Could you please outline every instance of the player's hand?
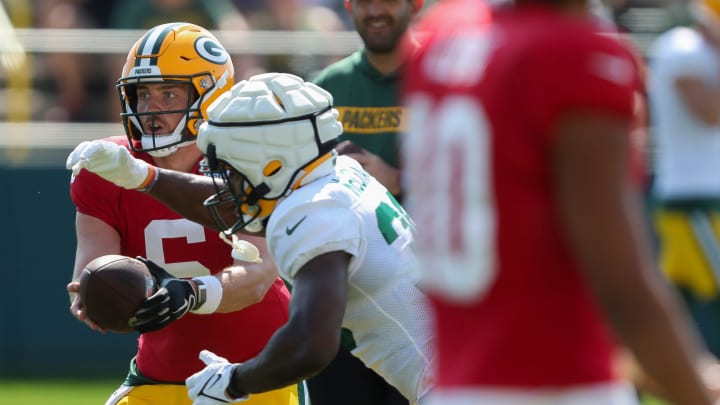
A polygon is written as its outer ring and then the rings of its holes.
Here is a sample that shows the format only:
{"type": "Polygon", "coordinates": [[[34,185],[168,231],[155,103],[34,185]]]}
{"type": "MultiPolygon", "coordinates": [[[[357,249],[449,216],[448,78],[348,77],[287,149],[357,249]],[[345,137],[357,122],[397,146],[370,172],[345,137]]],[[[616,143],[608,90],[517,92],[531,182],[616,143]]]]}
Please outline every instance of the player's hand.
{"type": "Polygon", "coordinates": [[[71,281],[66,287],[70,300],[70,312],[75,318],[84,323],[93,330],[105,333],[105,330],[90,320],[86,313],[84,306],[80,298],[80,283],[77,281],[71,281]]]}
{"type": "Polygon", "coordinates": [[[145,161],[133,157],[126,147],[111,142],[99,140],[81,142],[68,156],[66,162],[66,168],[72,171],[75,176],[82,168],[95,173],[106,180],[126,189],[136,189],[147,186],[155,175],[155,169],[145,161]]]}
{"type": "Polygon", "coordinates": [[[711,395],[715,402],[715,404],[720,404],[720,363],[716,357],[708,353],[699,361],[699,371],[706,388],[710,391],[711,395]]]}
{"type": "Polygon", "coordinates": [[[396,196],[400,194],[400,170],[387,163],[379,156],[349,141],[342,141],[336,148],[337,154],[345,155],[354,159],[359,162],[362,167],[390,191],[390,193],[396,196]]]}
{"type": "Polygon", "coordinates": [[[200,360],[206,364],[205,368],[186,379],[186,385],[188,390],[188,394],[194,405],[211,405],[240,402],[247,399],[248,395],[234,399],[228,396],[227,391],[231,381],[233,371],[236,365],[231,363],[226,359],[215,354],[207,350],[202,350],[199,355],[200,360]]]}
{"type": "Polygon", "coordinates": [[[155,279],[157,291],[151,296],[146,299],[130,321],[130,325],[141,333],[149,332],[161,329],[183,316],[188,312],[196,307],[197,299],[196,293],[190,281],[177,278],[150,260],[140,257],[136,257],[146,265],[155,279]]]}

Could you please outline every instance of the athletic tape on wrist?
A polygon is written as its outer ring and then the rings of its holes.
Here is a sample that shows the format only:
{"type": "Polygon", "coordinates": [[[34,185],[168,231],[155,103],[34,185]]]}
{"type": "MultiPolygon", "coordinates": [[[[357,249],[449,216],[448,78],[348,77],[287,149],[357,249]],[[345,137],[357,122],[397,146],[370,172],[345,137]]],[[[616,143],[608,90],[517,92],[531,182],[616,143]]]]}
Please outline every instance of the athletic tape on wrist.
{"type": "Polygon", "coordinates": [[[137,189],[138,191],[145,192],[149,191],[155,184],[157,182],[159,174],[159,170],[155,167],[151,165],[148,165],[148,174],[146,178],[143,182],[137,189]]]}
{"type": "Polygon", "coordinates": [[[200,277],[193,278],[193,281],[197,281],[200,287],[205,288],[205,302],[198,307],[190,311],[191,312],[197,314],[211,314],[218,308],[222,298],[223,287],[219,279],[213,276],[202,276],[200,277]]]}

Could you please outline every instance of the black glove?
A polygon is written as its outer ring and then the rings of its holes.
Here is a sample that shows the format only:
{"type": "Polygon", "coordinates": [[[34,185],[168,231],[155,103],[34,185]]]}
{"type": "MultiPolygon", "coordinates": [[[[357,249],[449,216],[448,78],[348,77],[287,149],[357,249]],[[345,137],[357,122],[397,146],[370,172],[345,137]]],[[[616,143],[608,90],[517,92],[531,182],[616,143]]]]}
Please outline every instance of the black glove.
{"type": "Polygon", "coordinates": [[[181,317],[194,308],[197,302],[197,297],[190,281],[177,278],[150,260],[140,257],[136,258],[145,264],[154,278],[158,289],[154,294],[146,299],[136,313],[134,318],[128,323],[139,332],[144,333],[159,330],[181,317]]]}

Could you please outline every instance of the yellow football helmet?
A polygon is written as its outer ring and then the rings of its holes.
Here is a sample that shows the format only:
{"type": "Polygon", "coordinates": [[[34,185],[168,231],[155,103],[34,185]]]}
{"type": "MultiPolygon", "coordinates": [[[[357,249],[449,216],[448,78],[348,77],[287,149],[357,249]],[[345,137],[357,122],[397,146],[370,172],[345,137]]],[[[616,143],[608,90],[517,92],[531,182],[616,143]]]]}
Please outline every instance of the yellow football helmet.
{"type": "Polygon", "coordinates": [[[201,27],[190,23],[177,22],[160,25],[150,29],[134,44],[129,53],[120,78],[116,85],[121,101],[123,125],[131,147],[135,151],[149,152],[152,156],[166,156],[175,152],[178,147],[188,145],[195,141],[201,122],[207,119],[207,107],[234,84],[234,68],[229,54],[213,34],[201,27]],[[181,110],[142,112],[137,111],[138,94],[137,89],[138,84],[157,84],[169,82],[187,83],[190,91],[186,109],[181,110]],[[155,133],[154,125],[147,125],[144,129],[139,117],[150,115],[152,119],[161,114],[178,114],[185,114],[172,133],[155,133]]]}

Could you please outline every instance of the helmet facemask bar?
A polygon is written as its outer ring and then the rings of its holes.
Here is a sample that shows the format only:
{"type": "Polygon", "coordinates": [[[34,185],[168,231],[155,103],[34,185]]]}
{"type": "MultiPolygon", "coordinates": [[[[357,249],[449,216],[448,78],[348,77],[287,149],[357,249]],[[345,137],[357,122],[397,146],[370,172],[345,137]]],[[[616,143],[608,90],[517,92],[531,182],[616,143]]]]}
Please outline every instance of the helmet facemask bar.
{"type": "Polygon", "coordinates": [[[212,177],[216,193],[205,200],[204,204],[213,220],[227,237],[245,228],[252,233],[264,229],[264,224],[257,230],[251,229],[258,227],[249,226],[257,220],[264,211],[263,204],[259,204],[260,198],[269,191],[265,183],[255,188],[246,177],[224,161],[218,161],[215,157],[215,145],[209,145],[206,158],[207,168],[204,172],[212,177]],[[239,218],[230,225],[225,219],[230,215],[239,218]],[[234,210],[230,214],[230,206],[234,210]]]}
{"type": "Polygon", "coordinates": [[[122,113],[121,117],[131,149],[137,152],[167,152],[156,156],[164,156],[172,153],[180,146],[194,141],[198,126],[203,117],[200,107],[206,96],[212,93],[216,86],[214,78],[209,73],[200,73],[193,75],[152,75],[118,79],[116,86],[121,100],[122,113]],[[188,98],[184,107],[180,109],[158,111],[138,112],[137,107],[138,100],[137,91],[137,85],[159,85],[161,84],[184,85],[188,87],[188,98]],[[152,120],[150,127],[155,128],[154,122],[157,116],[170,114],[184,114],[172,132],[156,133],[152,130],[147,134],[140,118],[150,116],[152,120]],[[198,94],[197,85],[203,86],[203,93],[198,94]]]}

